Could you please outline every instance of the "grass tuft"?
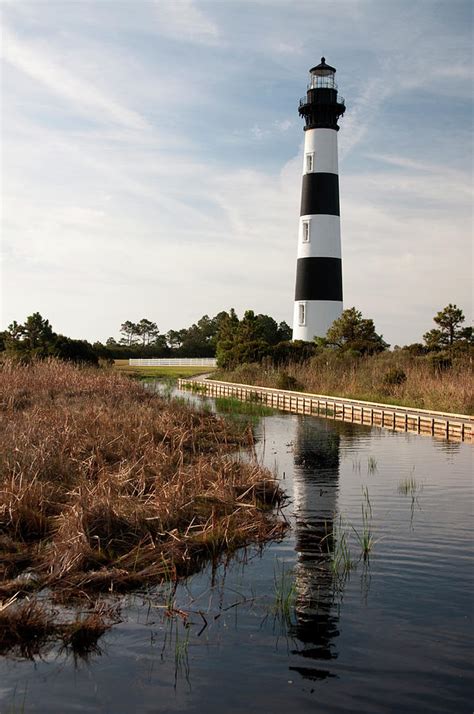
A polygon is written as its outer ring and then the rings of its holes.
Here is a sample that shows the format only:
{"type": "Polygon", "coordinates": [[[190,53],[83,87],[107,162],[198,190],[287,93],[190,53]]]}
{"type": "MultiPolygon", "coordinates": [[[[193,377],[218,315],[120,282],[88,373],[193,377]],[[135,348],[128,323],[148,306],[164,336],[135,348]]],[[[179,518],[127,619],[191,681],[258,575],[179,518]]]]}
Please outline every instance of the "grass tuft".
{"type": "Polygon", "coordinates": [[[275,619],[283,626],[287,627],[292,624],[296,599],[296,589],[295,576],[292,569],[289,570],[285,569],[285,564],[276,561],[274,572],[274,600],[272,610],[275,619]]]}

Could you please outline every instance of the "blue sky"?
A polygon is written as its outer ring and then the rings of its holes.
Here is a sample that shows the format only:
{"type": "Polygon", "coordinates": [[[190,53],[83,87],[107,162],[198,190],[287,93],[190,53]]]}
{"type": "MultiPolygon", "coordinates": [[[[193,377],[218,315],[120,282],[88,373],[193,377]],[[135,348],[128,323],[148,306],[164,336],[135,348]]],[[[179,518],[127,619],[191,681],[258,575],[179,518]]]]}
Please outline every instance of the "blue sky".
{"type": "Polygon", "coordinates": [[[392,1],[158,0],[35,1],[3,0],[2,143],[2,326],[39,310],[59,332],[92,340],[116,336],[123,320],[154,319],[162,332],[187,326],[204,315],[235,307],[239,313],[248,308],[291,322],[292,316],[301,177],[303,128],[296,109],[305,90],[308,70],[324,55],[337,69],[337,81],[348,106],[339,131],[341,211],[345,307],[358,306],[392,345],[419,341],[436,311],[452,301],[471,314],[472,246],[472,3],[461,0],[392,1]]]}

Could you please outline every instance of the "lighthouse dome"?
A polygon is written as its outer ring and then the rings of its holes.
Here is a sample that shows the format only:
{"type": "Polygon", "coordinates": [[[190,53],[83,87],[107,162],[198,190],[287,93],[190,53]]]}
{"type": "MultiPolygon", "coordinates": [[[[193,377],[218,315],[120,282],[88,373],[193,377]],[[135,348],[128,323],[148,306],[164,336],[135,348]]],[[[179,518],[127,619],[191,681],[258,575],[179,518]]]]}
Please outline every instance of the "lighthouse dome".
{"type": "Polygon", "coordinates": [[[327,64],[326,65],[325,57],[323,56],[320,64],[310,69],[310,73],[319,76],[328,76],[332,75],[336,72],[335,68],[327,64]]]}

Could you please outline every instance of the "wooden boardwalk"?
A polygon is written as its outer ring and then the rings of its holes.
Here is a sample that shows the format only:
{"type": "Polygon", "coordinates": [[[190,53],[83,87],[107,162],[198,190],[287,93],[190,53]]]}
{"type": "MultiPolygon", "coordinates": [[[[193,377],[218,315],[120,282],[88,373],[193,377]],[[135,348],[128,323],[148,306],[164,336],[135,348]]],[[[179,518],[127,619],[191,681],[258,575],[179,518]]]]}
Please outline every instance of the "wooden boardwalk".
{"type": "Polygon", "coordinates": [[[259,402],[273,408],[294,413],[313,415],[331,419],[385,428],[397,431],[414,432],[456,441],[472,442],[474,438],[474,416],[437,412],[343,398],[331,396],[289,391],[257,386],[202,379],[178,379],[178,387],[202,393],[214,397],[232,397],[245,401],[259,402]]]}

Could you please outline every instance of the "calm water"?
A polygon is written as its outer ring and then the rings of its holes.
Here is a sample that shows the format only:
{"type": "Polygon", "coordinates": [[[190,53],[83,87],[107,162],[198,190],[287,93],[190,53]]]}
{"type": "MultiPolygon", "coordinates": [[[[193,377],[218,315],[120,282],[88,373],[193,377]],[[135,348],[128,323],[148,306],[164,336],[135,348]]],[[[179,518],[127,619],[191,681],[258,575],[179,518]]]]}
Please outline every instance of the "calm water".
{"type": "Polygon", "coordinates": [[[176,604],[190,614],[190,627],[164,617],[157,594],[130,597],[123,606],[124,621],[100,639],[101,653],[78,663],[54,650],[35,662],[0,659],[0,712],[9,712],[226,712],[467,712],[473,712],[473,552],[472,446],[314,418],[276,413],[257,424],[258,459],[275,470],[290,498],[285,513],[292,526],[283,542],[271,544],[261,552],[252,550],[212,572],[210,568],[178,587],[176,604]],[[355,567],[349,572],[333,567],[331,552],[344,535],[355,567]],[[363,561],[357,535],[363,531],[362,506],[375,541],[368,561],[363,561]],[[275,608],[277,587],[294,590],[287,612],[275,608]]]}

